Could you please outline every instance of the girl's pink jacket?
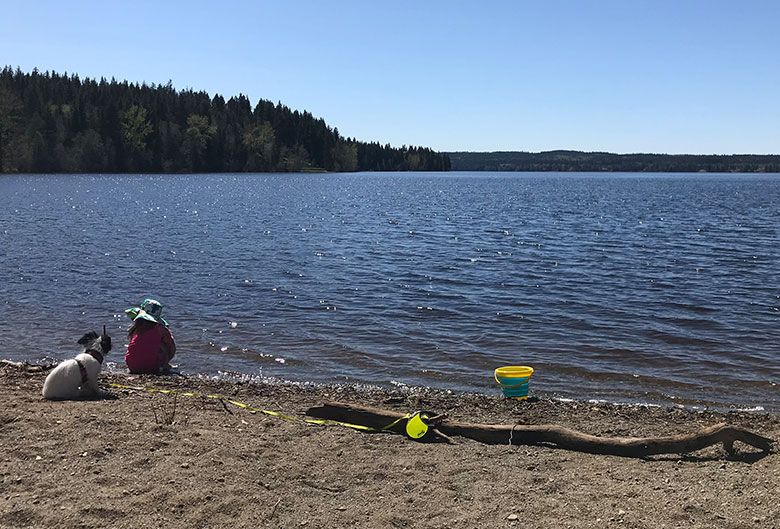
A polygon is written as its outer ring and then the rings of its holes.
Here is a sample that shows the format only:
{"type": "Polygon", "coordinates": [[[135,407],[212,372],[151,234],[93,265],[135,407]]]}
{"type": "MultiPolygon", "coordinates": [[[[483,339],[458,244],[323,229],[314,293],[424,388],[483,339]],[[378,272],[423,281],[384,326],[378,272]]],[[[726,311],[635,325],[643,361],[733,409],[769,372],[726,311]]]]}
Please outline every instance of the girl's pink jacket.
{"type": "Polygon", "coordinates": [[[135,334],[129,343],[125,357],[125,362],[131,372],[153,374],[166,367],[175,354],[176,347],[172,335],[165,325],[159,324],[142,334],[135,334]]]}

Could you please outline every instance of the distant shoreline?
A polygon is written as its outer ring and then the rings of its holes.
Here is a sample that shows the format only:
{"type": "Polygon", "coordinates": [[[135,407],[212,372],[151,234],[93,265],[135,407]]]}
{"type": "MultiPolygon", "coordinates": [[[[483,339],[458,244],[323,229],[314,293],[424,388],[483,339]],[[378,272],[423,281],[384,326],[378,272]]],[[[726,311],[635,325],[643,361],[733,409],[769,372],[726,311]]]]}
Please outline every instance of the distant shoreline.
{"type": "Polygon", "coordinates": [[[763,155],[749,154],[720,155],[658,154],[621,154],[557,150],[537,153],[507,151],[485,152],[445,152],[451,162],[451,171],[545,172],[619,172],[678,173],[780,173],[780,155],[772,154],[763,155]]]}
{"type": "MultiPolygon", "coordinates": [[[[172,175],[226,175],[253,174],[262,175],[275,174],[288,176],[299,175],[357,174],[366,173],[370,174],[377,173],[395,174],[434,173],[430,171],[374,171],[370,170],[362,171],[321,171],[284,172],[272,171],[264,172],[260,171],[194,172],[100,172],[55,172],[51,171],[38,173],[30,172],[0,172],[0,177],[9,176],[71,175],[75,176],[98,175],[172,175]]],[[[581,169],[466,169],[453,168],[447,171],[434,171],[439,175],[474,172],[479,173],[569,173],[573,174],[582,173],[594,173],[613,174],[620,173],[643,174],[669,174],[734,175],[780,175],[780,170],[776,171],[716,171],[700,170],[696,171],[652,170],[629,170],[593,169],[589,170],[581,169]]]]}

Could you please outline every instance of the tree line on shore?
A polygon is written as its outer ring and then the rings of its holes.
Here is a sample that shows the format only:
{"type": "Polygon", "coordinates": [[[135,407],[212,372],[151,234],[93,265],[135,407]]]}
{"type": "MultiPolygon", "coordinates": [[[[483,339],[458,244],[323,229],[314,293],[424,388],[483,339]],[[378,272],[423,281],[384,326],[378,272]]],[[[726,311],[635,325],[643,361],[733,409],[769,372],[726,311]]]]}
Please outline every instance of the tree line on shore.
{"type": "Polygon", "coordinates": [[[66,172],[70,173],[131,172],[172,173],[217,172],[379,171],[445,171],[450,169],[449,157],[428,148],[410,146],[394,147],[347,138],[310,113],[292,110],[280,103],[260,100],[254,107],[243,93],[225,100],[220,94],[212,96],[202,91],[176,90],[170,84],[156,85],[89,79],[73,75],[34,71],[28,73],[6,66],[0,73],[0,172],[66,172]]]}
{"type": "Polygon", "coordinates": [[[559,172],[743,172],[757,172],[776,173],[780,172],[780,155],[680,155],[658,154],[621,154],[556,150],[538,153],[520,152],[448,152],[453,171],[536,171],[559,172]]]}

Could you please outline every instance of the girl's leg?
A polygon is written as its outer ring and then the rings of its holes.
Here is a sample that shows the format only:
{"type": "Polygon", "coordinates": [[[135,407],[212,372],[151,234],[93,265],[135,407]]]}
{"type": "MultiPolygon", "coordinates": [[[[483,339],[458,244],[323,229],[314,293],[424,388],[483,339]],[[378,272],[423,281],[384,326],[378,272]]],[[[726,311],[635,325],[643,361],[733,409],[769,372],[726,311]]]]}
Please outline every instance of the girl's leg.
{"type": "Polygon", "coordinates": [[[167,352],[164,348],[160,348],[162,349],[158,352],[158,369],[161,374],[170,374],[171,368],[169,361],[169,356],[167,352]]]}

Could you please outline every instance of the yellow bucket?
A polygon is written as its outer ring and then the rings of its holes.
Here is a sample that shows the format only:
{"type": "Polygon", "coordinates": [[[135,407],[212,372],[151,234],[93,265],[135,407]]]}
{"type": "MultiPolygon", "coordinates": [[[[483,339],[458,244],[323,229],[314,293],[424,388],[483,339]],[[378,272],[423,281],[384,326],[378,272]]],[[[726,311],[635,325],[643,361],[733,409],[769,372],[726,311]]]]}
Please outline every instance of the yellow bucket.
{"type": "Polygon", "coordinates": [[[514,398],[518,400],[523,400],[528,398],[528,386],[530,378],[534,371],[532,367],[524,366],[508,366],[495,369],[494,378],[501,388],[505,397],[514,398]]]}

